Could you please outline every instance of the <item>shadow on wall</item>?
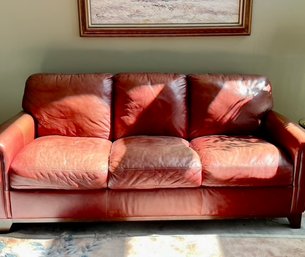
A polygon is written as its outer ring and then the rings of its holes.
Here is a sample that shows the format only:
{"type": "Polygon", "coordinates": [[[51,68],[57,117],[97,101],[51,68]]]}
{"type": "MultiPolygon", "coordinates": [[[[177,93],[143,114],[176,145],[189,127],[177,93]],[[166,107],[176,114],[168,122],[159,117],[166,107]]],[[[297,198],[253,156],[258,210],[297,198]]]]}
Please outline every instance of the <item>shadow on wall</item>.
{"type": "Polygon", "coordinates": [[[75,73],[86,72],[108,72],[112,73],[125,72],[151,72],[155,71],[164,72],[193,73],[203,73],[210,72],[217,73],[221,72],[230,73],[268,73],[272,62],[269,58],[255,55],[251,56],[247,55],[222,53],[216,52],[193,52],[153,51],[145,51],[129,52],[119,51],[97,50],[87,50],[53,49],[47,53],[40,69],[45,72],[71,72],[75,73]]]}

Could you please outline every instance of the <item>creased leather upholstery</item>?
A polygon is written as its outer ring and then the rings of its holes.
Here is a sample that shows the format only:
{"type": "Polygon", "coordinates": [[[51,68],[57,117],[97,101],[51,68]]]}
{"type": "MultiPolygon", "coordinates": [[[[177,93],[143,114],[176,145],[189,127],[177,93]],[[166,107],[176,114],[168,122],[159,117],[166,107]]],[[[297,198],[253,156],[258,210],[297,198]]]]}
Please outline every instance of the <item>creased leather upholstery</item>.
{"type": "Polygon", "coordinates": [[[293,191],[291,187],[258,187],[253,186],[249,187],[202,187],[203,198],[202,215],[208,217],[224,217],[228,218],[237,217],[273,217],[288,216],[290,212],[289,208],[291,203],[292,193],[293,191]]]}
{"type": "Polygon", "coordinates": [[[31,76],[27,81],[23,101],[23,109],[35,117],[38,129],[37,136],[54,135],[74,136],[83,137],[98,137],[110,139],[111,111],[111,102],[112,82],[110,74],[87,74],[75,75],[37,74],[31,76]]]}
{"type": "Polygon", "coordinates": [[[7,191],[9,190],[9,186],[8,171],[12,161],[18,152],[22,149],[29,143],[34,140],[35,131],[35,127],[33,117],[23,112],[21,112],[0,126],[0,219],[5,218],[11,218],[11,211],[10,204],[7,191]]]}
{"type": "Polygon", "coordinates": [[[32,116],[21,111],[20,113],[5,123],[0,127],[0,167],[2,174],[2,178],[6,178],[4,184],[6,185],[5,190],[8,190],[8,185],[7,174],[10,166],[17,153],[22,149],[28,144],[34,140],[35,136],[35,125],[34,120],[32,116]]]}
{"type": "Polygon", "coordinates": [[[99,190],[55,190],[15,190],[11,192],[13,217],[21,219],[30,219],[34,217],[41,219],[48,218],[67,219],[71,220],[71,218],[76,219],[92,220],[93,219],[105,219],[107,216],[107,192],[105,189],[99,190]]]}
{"type": "Polygon", "coordinates": [[[23,148],[13,161],[10,170],[10,184],[12,188],[17,189],[67,189],[71,190],[76,189],[94,189],[107,187],[108,164],[108,160],[111,147],[111,142],[105,139],[95,138],[69,137],[59,136],[46,136],[37,139],[23,148]]]}
{"type": "Polygon", "coordinates": [[[293,167],[291,163],[284,154],[275,146],[261,139],[249,136],[228,136],[216,135],[197,138],[192,140],[190,145],[199,155],[201,159],[203,172],[203,180],[202,184],[205,186],[286,186],[292,185],[293,173],[293,167]]]}
{"type": "Polygon", "coordinates": [[[261,124],[261,120],[266,112],[272,108],[271,86],[268,80],[264,77],[259,76],[225,75],[218,75],[206,74],[204,75],[189,75],[188,80],[190,91],[190,138],[208,135],[219,134],[251,134],[257,130],[261,124]]]}
{"type": "Polygon", "coordinates": [[[115,100],[114,129],[115,139],[128,136],[137,135],[149,135],[172,136],[176,136],[184,138],[187,136],[187,119],[186,96],[186,84],[185,75],[171,74],[147,73],[123,73],[114,76],[115,100]]]}
{"type": "Polygon", "coordinates": [[[292,228],[300,226],[305,204],[305,131],[272,110],[271,86],[268,80],[261,76],[209,74],[193,75],[150,73],[125,73],[114,76],[107,74],[84,74],[76,75],[42,74],[33,75],[28,79],[23,100],[25,112],[0,128],[0,220],[0,229],[7,229],[11,222],[81,220],[153,220],[264,217],[288,217],[292,228]]]}
{"type": "Polygon", "coordinates": [[[108,197],[113,201],[109,201],[107,206],[108,212],[108,218],[112,219],[134,217],[142,218],[149,217],[156,217],[168,219],[181,216],[200,216],[202,208],[203,201],[201,188],[180,188],[176,189],[160,189],[138,190],[108,190],[108,197]]]}
{"type": "Polygon", "coordinates": [[[43,190],[29,190],[25,191],[17,190],[11,192],[13,216],[17,219],[49,218],[56,217],[61,219],[65,219],[96,220],[157,220],[200,219],[244,217],[272,217],[285,216],[289,215],[293,188],[287,187],[270,187],[264,188],[250,187],[246,188],[228,187],[205,187],[203,188],[153,189],[147,190],[106,190],[75,191],[43,190]]]}
{"type": "Polygon", "coordinates": [[[128,189],[135,188],[139,189],[160,188],[195,187],[201,186],[201,165],[199,157],[194,150],[191,149],[188,142],[182,138],[170,137],[144,136],[121,138],[114,142],[111,153],[110,158],[109,180],[108,184],[109,188],[116,189],[128,189]]]}
{"type": "Polygon", "coordinates": [[[264,128],[269,139],[276,144],[280,146],[284,149],[289,153],[290,157],[294,162],[294,177],[293,179],[294,191],[291,209],[292,213],[300,213],[304,211],[305,207],[305,186],[304,188],[305,180],[305,136],[304,129],[299,126],[282,115],[274,111],[271,111],[267,114],[264,125],[264,128]]]}

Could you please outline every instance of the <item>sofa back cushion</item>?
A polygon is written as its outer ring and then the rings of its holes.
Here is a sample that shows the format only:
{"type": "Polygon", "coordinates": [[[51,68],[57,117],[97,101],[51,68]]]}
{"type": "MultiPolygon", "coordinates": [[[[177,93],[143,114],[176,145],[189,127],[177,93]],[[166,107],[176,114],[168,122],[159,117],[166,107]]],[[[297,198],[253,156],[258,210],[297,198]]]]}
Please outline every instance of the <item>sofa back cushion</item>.
{"type": "Polygon", "coordinates": [[[174,136],[185,138],[187,135],[187,131],[186,80],[185,75],[173,74],[149,73],[122,73],[114,76],[114,138],[117,139],[123,137],[135,135],[151,135],[174,136]]]}
{"type": "Polygon", "coordinates": [[[83,137],[96,137],[110,139],[111,117],[111,102],[112,82],[110,74],[82,74],[76,75],[34,74],[27,80],[23,100],[23,106],[24,110],[32,115],[35,119],[37,123],[37,136],[54,135],[74,136],[83,137]]]}
{"type": "Polygon", "coordinates": [[[263,115],[272,108],[272,103],[271,86],[269,82],[265,77],[252,75],[236,75],[206,74],[204,75],[189,75],[188,80],[190,92],[190,138],[215,134],[249,134],[253,133],[259,128],[263,115]]]}

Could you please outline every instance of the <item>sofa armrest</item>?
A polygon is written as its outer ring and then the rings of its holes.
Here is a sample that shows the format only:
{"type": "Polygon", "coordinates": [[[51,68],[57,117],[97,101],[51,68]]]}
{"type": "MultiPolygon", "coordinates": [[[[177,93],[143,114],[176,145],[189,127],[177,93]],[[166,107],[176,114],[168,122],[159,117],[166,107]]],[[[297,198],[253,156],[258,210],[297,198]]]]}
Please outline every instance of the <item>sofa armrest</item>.
{"type": "Polygon", "coordinates": [[[8,190],[8,182],[7,173],[11,163],[15,156],[22,148],[33,140],[35,136],[35,129],[34,120],[32,116],[23,112],[21,112],[15,116],[11,119],[1,125],[0,126],[0,160],[1,182],[1,186],[2,190],[8,190]]]}
{"type": "Polygon", "coordinates": [[[265,128],[268,135],[273,141],[281,146],[288,151],[291,157],[295,158],[300,151],[304,149],[305,143],[305,131],[301,127],[284,116],[274,111],[270,111],[267,115],[265,122],[265,128]]]}
{"type": "Polygon", "coordinates": [[[289,154],[294,166],[293,195],[291,211],[293,213],[302,213],[305,209],[305,130],[295,123],[291,121],[282,115],[274,111],[270,111],[267,115],[264,124],[265,132],[268,136],[269,139],[284,150],[289,154]]]}

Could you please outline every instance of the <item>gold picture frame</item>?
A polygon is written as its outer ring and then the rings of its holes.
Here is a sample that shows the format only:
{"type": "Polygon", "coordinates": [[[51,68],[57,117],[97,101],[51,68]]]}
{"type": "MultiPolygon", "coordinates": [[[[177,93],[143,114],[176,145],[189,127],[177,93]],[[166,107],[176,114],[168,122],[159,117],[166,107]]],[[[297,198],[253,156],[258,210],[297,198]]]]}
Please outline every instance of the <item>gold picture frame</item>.
{"type": "Polygon", "coordinates": [[[199,0],[128,0],[78,0],[79,12],[80,35],[84,37],[128,37],[159,36],[207,36],[250,35],[251,31],[252,7],[252,0],[209,0],[205,1],[199,0]]]}

